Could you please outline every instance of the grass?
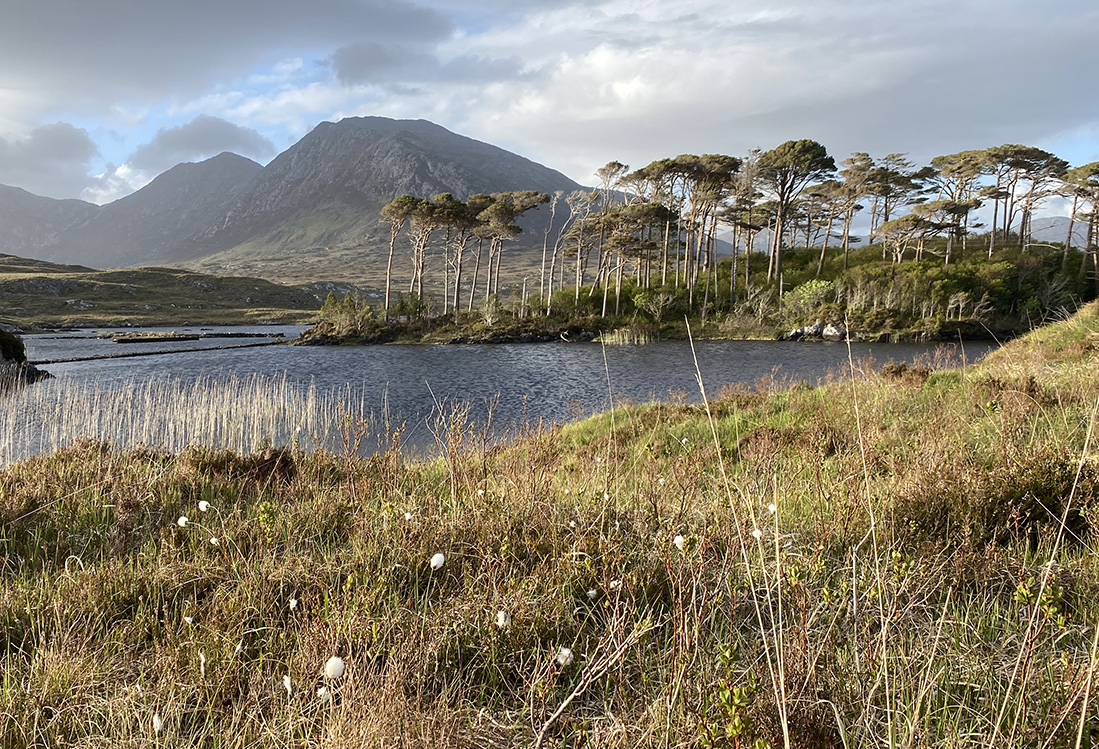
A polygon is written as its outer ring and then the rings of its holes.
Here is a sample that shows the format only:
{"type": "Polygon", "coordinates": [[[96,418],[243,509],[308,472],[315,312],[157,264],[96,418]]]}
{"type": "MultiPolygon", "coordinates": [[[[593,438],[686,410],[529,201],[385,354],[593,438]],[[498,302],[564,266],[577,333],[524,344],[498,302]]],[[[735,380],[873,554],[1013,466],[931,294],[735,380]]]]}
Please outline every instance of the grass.
{"type": "Polygon", "coordinates": [[[144,268],[98,271],[78,266],[61,265],[0,254],[0,296],[4,301],[4,312],[0,321],[21,327],[58,326],[90,327],[127,325],[142,326],[163,325],[305,323],[315,320],[320,304],[312,294],[255,278],[217,277],[168,268],[144,268]]]}
{"type": "Polygon", "coordinates": [[[349,448],[305,453],[292,445],[243,452],[194,444],[169,450],[82,442],[9,465],[0,474],[1,713],[4,746],[342,746],[833,747],[1092,746],[1099,735],[1094,684],[1099,571],[1092,548],[1099,488],[1095,451],[1099,310],[1092,304],[1073,318],[1012,342],[985,362],[958,370],[894,365],[872,370],[853,363],[851,377],[815,388],[774,383],[713,393],[707,405],[639,404],[493,446],[465,426],[460,410],[440,422],[438,458],[408,461],[394,432],[392,448],[364,458],[349,448]],[[332,654],[344,658],[347,672],[332,682],[322,672],[332,654]],[[432,572],[428,560],[441,551],[446,564],[432,572]],[[507,628],[496,627],[499,610],[511,616],[507,628]]]}

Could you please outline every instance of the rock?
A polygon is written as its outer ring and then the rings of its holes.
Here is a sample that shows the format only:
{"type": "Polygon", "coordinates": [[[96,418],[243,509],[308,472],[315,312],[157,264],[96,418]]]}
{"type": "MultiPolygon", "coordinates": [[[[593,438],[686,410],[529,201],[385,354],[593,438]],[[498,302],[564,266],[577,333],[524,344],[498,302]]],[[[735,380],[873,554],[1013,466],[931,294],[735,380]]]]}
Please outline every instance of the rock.
{"type": "Polygon", "coordinates": [[[26,361],[25,348],[21,338],[11,332],[0,330],[0,361],[7,362],[22,362],[26,361]]]}
{"type": "Polygon", "coordinates": [[[829,323],[823,327],[820,335],[824,340],[833,341],[844,341],[847,337],[847,332],[843,327],[829,323]]]}
{"type": "Polygon", "coordinates": [[[0,360],[0,393],[7,392],[52,377],[51,374],[26,362],[16,362],[8,360],[0,360]]]}
{"type": "Polygon", "coordinates": [[[813,324],[802,329],[805,338],[819,338],[823,336],[825,329],[825,325],[819,321],[818,321],[813,324]]]}

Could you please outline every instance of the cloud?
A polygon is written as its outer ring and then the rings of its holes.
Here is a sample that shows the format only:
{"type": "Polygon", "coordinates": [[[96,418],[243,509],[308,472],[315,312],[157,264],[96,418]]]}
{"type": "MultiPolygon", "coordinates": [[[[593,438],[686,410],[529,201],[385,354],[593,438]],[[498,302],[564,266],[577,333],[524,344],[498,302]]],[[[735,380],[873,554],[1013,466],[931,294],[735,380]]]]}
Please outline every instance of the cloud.
{"type": "Polygon", "coordinates": [[[411,47],[370,42],[342,47],[333,52],[330,62],[338,80],[345,85],[374,84],[399,91],[416,84],[443,83],[475,85],[491,81],[523,78],[523,65],[518,55],[503,59],[470,54],[458,55],[444,62],[436,55],[411,47]]]}
{"type": "Polygon", "coordinates": [[[39,195],[60,198],[69,198],[79,194],[89,184],[88,167],[99,150],[86,131],[65,122],[39,126],[22,138],[8,140],[0,137],[0,184],[17,186],[39,195]]]}
{"type": "Polygon", "coordinates": [[[182,162],[201,160],[228,151],[265,161],[277,153],[274,145],[257,131],[239,126],[222,119],[206,115],[200,115],[190,122],[180,126],[160,129],[153,140],[137,148],[127,161],[131,168],[156,175],[182,162]]]}
{"type": "Polygon", "coordinates": [[[743,154],[753,147],[770,148],[789,138],[816,138],[840,158],[857,149],[881,154],[907,150],[915,159],[1006,142],[1038,142],[1056,132],[1072,132],[1099,121],[1099,101],[1089,94],[1091,72],[1099,66],[1099,48],[1087,40],[1099,23],[1099,7],[1082,0],[1070,0],[1039,10],[1023,0],[1002,0],[991,13],[941,0],[902,0],[869,8],[863,3],[796,0],[760,12],[758,2],[686,0],[677,4],[607,0],[584,9],[549,7],[449,44],[465,44],[469,52],[519,56],[528,69],[539,69],[538,87],[504,78],[451,105],[465,114],[457,124],[467,134],[517,150],[583,181],[611,158],[641,166],[653,159],[686,151],[743,154]]]}
{"type": "Polygon", "coordinates": [[[158,0],[154,2],[101,3],[84,0],[39,0],[5,3],[4,21],[0,26],[0,90],[13,89],[29,96],[22,117],[25,123],[58,105],[83,113],[100,113],[119,101],[190,99],[208,92],[219,83],[286,59],[289,49],[327,53],[339,46],[375,40],[390,43],[431,43],[450,36],[454,24],[443,12],[420,6],[408,0],[254,0],[158,0]]]}

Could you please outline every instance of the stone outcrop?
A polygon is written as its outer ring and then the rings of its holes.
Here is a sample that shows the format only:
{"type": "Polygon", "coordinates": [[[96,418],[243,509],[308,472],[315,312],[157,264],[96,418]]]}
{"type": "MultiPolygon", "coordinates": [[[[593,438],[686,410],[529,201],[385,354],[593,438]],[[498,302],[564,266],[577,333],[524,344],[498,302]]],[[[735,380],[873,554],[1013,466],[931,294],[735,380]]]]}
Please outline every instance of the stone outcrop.
{"type": "Polygon", "coordinates": [[[4,392],[51,377],[49,373],[39,369],[26,361],[25,348],[21,339],[17,336],[4,330],[0,330],[0,393],[4,392]]]}
{"type": "Polygon", "coordinates": [[[848,332],[843,326],[832,323],[825,324],[817,320],[815,323],[791,330],[784,338],[791,341],[811,340],[844,341],[848,339],[848,332]]]}

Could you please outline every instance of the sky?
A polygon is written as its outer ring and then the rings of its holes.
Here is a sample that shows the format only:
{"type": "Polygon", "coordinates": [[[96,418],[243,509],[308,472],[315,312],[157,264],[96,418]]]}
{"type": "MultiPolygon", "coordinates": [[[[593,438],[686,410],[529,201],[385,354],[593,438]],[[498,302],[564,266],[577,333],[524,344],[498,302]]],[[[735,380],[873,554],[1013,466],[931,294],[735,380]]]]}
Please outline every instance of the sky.
{"type": "Polygon", "coordinates": [[[595,170],[614,159],[636,169],[656,159],[687,153],[744,154],[802,137],[820,141],[839,162],[853,152],[905,153],[919,165],[938,155],[1014,142],[1044,148],[1077,165],[1099,160],[1099,4],[1093,0],[799,0],[788,2],[729,0],[464,0],[0,0],[0,182],[52,198],[78,198],[102,204],[126,195],[174,165],[231,151],[265,164],[322,121],[365,115],[428,120],[555,168],[582,184],[596,184],[595,170]]]}

